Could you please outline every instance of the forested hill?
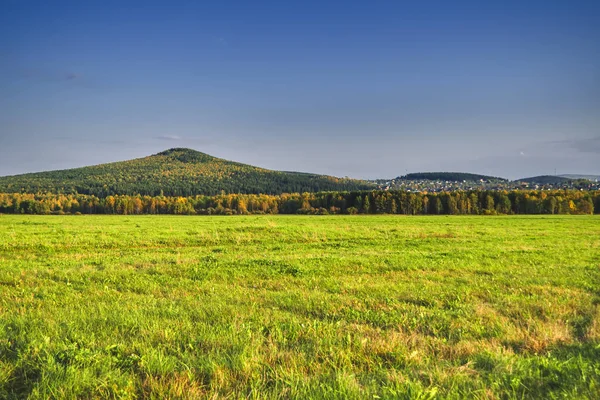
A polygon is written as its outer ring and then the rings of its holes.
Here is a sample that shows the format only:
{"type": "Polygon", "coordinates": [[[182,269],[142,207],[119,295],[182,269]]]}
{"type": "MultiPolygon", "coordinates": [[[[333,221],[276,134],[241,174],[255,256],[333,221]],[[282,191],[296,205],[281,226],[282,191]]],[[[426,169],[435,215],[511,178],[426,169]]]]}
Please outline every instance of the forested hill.
{"type": "Polygon", "coordinates": [[[373,185],[363,181],[306,173],[275,171],[221,159],[191,149],[175,148],[143,158],[72,169],[0,177],[0,192],[20,192],[35,193],[44,192],[69,194],[74,193],[95,195],[101,197],[118,194],[125,195],[141,194],[146,195],[188,196],[197,194],[212,195],[220,193],[270,194],[371,189],[373,185]]]}
{"type": "Polygon", "coordinates": [[[539,176],[531,177],[519,179],[516,181],[522,182],[540,184],[557,184],[564,183],[574,180],[569,178],[565,177],[549,175],[543,175],[539,176]]]}
{"type": "Polygon", "coordinates": [[[410,173],[406,175],[396,178],[402,180],[425,180],[448,181],[480,181],[480,180],[492,182],[495,181],[507,181],[503,178],[483,175],[467,173],[457,172],[426,172],[422,173],[410,173]]]}

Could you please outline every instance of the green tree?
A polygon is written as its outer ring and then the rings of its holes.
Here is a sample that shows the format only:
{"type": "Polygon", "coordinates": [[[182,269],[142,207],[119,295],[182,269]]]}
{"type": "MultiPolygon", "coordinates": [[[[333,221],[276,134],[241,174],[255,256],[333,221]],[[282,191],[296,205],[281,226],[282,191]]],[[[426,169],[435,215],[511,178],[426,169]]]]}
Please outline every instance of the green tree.
{"type": "Polygon", "coordinates": [[[362,212],[366,214],[370,213],[370,205],[369,194],[365,195],[362,207],[362,212]]]}

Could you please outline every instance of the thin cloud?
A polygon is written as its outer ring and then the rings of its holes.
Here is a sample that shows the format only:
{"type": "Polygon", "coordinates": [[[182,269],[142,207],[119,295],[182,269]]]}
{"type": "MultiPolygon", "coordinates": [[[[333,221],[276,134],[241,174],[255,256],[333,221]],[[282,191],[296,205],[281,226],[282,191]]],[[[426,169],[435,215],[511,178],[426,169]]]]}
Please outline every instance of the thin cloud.
{"type": "Polygon", "coordinates": [[[576,150],[577,152],[584,153],[600,154],[600,137],[596,137],[592,138],[572,139],[551,142],[553,145],[558,146],[565,148],[565,147],[576,150]]]}
{"type": "Polygon", "coordinates": [[[579,140],[571,141],[571,147],[575,149],[580,152],[589,153],[600,154],[600,136],[595,138],[583,139],[579,140]]]}
{"type": "Polygon", "coordinates": [[[227,46],[228,45],[228,41],[224,37],[218,36],[214,37],[213,38],[214,42],[218,44],[223,46],[227,46]]]}
{"type": "Polygon", "coordinates": [[[80,81],[82,80],[83,76],[81,73],[67,70],[63,71],[44,68],[27,68],[22,70],[19,74],[20,78],[36,82],[46,83],[53,82],[80,81]]]}
{"type": "Polygon", "coordinates": [[[160,140],[171,141],[177,141],[182,139],[180,136],[176,135],[162,135],[154,137],[154,139],[160,140]]]}
{"type": "Polygon", "coordinates": [[[70,81],[71,81],[82,78],[81,77],[81,75],[77,73],[72,72],[66,73],[65,80],[70,81]]]}

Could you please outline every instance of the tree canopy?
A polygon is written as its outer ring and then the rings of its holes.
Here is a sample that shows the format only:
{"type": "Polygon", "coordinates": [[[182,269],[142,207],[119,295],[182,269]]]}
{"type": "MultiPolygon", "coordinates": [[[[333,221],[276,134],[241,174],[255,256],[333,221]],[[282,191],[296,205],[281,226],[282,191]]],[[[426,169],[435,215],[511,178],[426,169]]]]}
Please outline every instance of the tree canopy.
{"type": "Polygon", "coordinates": [[[451,181],[481,181],[479,180],[488,181],[507,181],[503,178],[490,176],[477,174],[457,172],[421,172],[419,173],[410,173],[403,176],[396,178],[403,180],[428,180],[451,181]]]}
{"type": "Polygon", "coordinates": [[[94,195],[102,198],[111,195],[145,195],[156,196],[161,194],[172,196],[213,195],[221,193],[276,194],[287,192],[310,192],[340,190],[357,190],[374,188],[374,185],[365,181],[306,173],[275,171],[221,159],[191,149],[173,148],[148,157],[131,160],[72,169],[34,173],[4,177],[0,177],[0,192],[19,192],[32,193],[45,192],[59,194],[83,194],[94,195]]]}
{"type": "Polygon", "coordinates": [[[75,213],[92,214],[205,214],[209,215],[256,214],[401,214],[409,215],[426,214],[469,214],[473,215],[508,214],[589,214],[600,212],[600,191],[559,190],[549,191],[522,190],[506,191],[474,191],[430,193],[412,193],[404,191],[389,191],[373,190],[369,191],[300,193],[274,195],[238,194],[223,194],[212,196],[139,196],[121,195],[99,198],[93,195],[75,194],[28,194],[24,193],[0,194],[0,213],[49,214],[75,213]]]}

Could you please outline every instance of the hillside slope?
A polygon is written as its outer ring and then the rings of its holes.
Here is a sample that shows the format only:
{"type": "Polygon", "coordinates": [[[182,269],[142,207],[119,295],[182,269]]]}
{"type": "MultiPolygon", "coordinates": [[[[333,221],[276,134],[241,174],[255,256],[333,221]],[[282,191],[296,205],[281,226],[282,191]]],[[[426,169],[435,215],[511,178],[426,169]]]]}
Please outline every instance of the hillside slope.
{"type": "Polygon", "coordinates": [[[563,174],[557,176],[569,179],[584,179],[592,181],[600,181],[600,175],[592,175],[572,174],[563,174]]]}
{"type": "Polygon", "coordinates": [[[541,175],[539,176],[529,177],[516,180],[516,181],[521,182],[537,184],[559,184],[566,183],[573,180],[569,178],[559,176],[547,175],[541,175]]]}
{"type": "Polygon", "coordinates": [[[404,180],[425,180],[448,181],[478,181],[482,180],[487,182],[506,181],[506,179],[498,177],[477,174],[458,172],[422,172],[418,173],[410,173],[406,175],[398,177],[397,179],[404,180]]]}
{"type": "Polygon", "coordinates": [[[221,159],[191,149],[175,148],[143,158],[72,169],[0,177],[0,192],[22,192],[35,193],[39,192],[91,194],[101,197],[116,194],[127,194],[185,196],[200,194],[213,195],[224,191],[228,193],[278,194],[289,192],[302,192],[356,190],[373,188],[373,186],[363,181],[337,178],[329,176],[304,173],[275,171],[221,159]]]}

